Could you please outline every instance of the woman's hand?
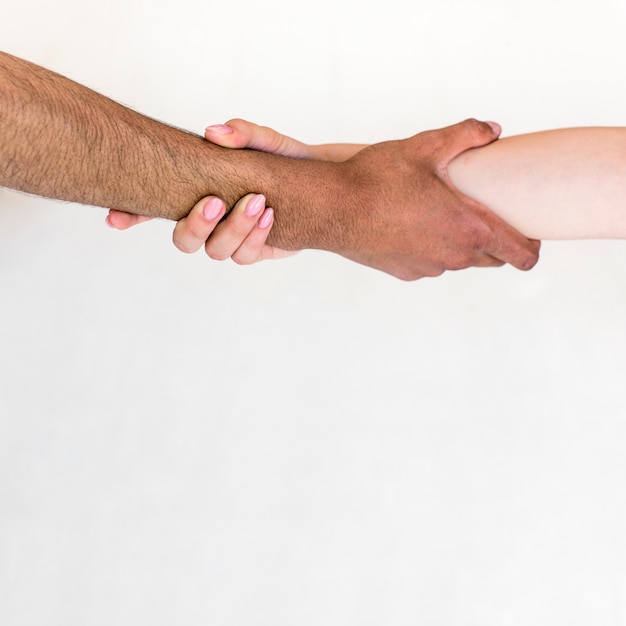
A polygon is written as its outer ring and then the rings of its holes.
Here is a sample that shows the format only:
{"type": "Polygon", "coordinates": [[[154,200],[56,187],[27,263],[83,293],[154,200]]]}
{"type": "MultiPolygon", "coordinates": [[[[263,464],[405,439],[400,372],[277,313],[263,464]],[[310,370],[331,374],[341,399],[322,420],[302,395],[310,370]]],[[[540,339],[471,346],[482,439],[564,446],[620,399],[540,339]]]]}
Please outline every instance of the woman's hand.
{"type": "Polygon", "coordinates": [[[347,160],[366,146],[357,144],[333,144],[309,145],[282,134],[268,127],[260,126],[242,119],[234,119],[224,124],[208,126],[205,131],[205,138],[213,143],[225,147],[236,149],[246,148],[288,157],[339,162],[347,160]]]}
{"type": "Polygon", "coordinates": [[[186,253],[194,253],[203,246],[207,255],[214,260],[224,260],[230,258],[235,262],[242,265],[248,265],[264,260],[284,258],[296,253],[292,251],[285,251],[265,244],[274,219],[273,208],[266,208],[264,195],[259,194],[248,194],[238,201],[226,218],[220,222],[225,213],[226,208],[222,200],[213,196],[203,199],[196,204],[187,217],[182,219],[176,224],[173,235],[173,241],[177,248],[186,253]]]}

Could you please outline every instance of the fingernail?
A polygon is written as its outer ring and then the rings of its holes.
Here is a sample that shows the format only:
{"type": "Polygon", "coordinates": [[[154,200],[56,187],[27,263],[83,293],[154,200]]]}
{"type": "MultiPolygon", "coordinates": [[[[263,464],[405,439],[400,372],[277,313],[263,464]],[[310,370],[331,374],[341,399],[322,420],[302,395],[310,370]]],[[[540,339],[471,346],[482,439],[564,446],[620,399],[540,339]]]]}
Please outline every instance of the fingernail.
{"type": "Polygon", "coordinates": [[[223,209],[223,205],[222,201],[218,198],[212,196],[206,203],[203,209],[203,216],[209,221],[214,221],[220,214],[223,209]]]}
{"type": "Polygon", "coordinates": [[[499,135],[501,133],[502,129],[500,125],[495,122],[487,122],[487,124],[491,127],[495,134],[499,135]]]}
{"type": "Polygon", "coordinates": [[[250,217],[256,216],[264,209],[265,205],[265,198],[262,194],[257,194],[250,200],[246,206],[245,210],[245,214],[250,217]]]}
{"type": "Polygon", "coordinates": [[[107,226],[111,228],[115,228],[111,220],[110,215],[107,215],[105,219],[105,222],[107,226]]]}
{"type": "Polygon", "coordinates": [[[259,220],[258,225],[262,229],[268,228],[271,224],[273,220],[274,212],[272,208],[267,208],[259,220]]]}
{"type": "Polygon", "coordinates": [[[226,125],[220,124],[216,124],[218,125],[214,125],[208,126],[205,130],[208,132],[213,132],[219,134],[232,134],[235,130],[231,127],[226,125]]]}

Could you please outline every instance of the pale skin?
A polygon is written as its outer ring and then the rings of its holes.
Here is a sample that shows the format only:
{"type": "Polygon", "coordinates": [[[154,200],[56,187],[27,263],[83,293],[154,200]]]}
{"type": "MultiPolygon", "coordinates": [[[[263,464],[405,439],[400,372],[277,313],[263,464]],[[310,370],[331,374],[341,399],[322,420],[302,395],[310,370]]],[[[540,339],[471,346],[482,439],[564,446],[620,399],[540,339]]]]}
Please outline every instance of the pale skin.
{"type": "MultiPolygon", "coordinates": [[[[478,149],[467,151],[451,162],[449,172],[452,183],[464,193],[481,202],[529,237],[539,239],[626,238],[626,128],[575,128],[548,131],[507,138],[478,149]]],[[[194,212],[187,221],[178,224],[174,236],[175,242],[182,250],[193,251],[204,245],[210,257],[218,259],[243,252],[242,258],[251,262],[279,256],[281,252],[265,244],[263,236],[270,226],[237,216],[231,224],[222,224],[215,231],[194,212]],[[193,231],[187,224],[196,222],[193,231]]],[[[207,139],[235,148],[252,146],[258,149],[277,150],[292,157],[341,159],[364,148],[358,145],[342,145],[308,146],[274,131],[242,120],[233,120],[226,124],[207,128],[207,139]]],[[[131,225],[135,220],[134,216],[117,215],[121,225],[131,225]]]]}
{"type": "Polygon", "coordinates": [[[223,209],[205,201],[201,209],[213,222],[228,211],[249,191],[258,192],[274,211],[257,214],[273,223],[267,243],[285,249],[313,248],[330,251],[406,280],[439,275],[447,270],[509,263],[521,269],[530,269],[538,259],[539,242],[526,238],[497,216],[453,187],[448,180],[447,164],[466,150],[488,144],[499,136],[498,126],[471,120],[443,129],[421,133],[408,139],[372,145],[344,161],[292,159],[256,150],[228,150],[142,115],[53,72],[0,51],[0,186],[59,199],[114,208],[136,214],[180,220],[206,195],[223,198],[223,209]]]}
{"type": "Polygon", "coordinates": [[[506,138],[484,149],[470,151],[454,160],[449,169],[451,179],[456,187],[485,204],[530,237],[545,239],[626,239],[626,128],[608,128],[598,127],[554,130],[506,138]]]}

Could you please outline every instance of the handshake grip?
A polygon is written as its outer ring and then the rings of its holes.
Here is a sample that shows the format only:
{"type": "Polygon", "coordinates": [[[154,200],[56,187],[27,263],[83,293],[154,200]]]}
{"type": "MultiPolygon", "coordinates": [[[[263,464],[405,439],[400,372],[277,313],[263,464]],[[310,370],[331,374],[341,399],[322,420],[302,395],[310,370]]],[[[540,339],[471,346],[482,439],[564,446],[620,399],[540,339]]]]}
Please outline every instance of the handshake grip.
{"type": "MultiPolygon", "coordinates": [[[[354,261],[380,270],[404,280],[412,280],[474,266],[499,266],[507,262],[524,271],[533,267],[538,258],[539,242],[527,239],[479,203],[460,193],[449,180],[448,167],[453,159],[467,150],[484,146],[496,140],[500,132],[499,125],[469,120],[447,128],[424,132],[407,139],[366,146],[354,144],[330,144],[311,146],[267,128],[242,120],[232,120],[227,123],[207,127],[205,137],[212,143],[228,149],[269,153],[284,158],[272,160],[264,178],[269,190],[252,189],[235,203],[230,213],[222,200],[214,196],[201,199],[186,217],[177,222],[174,233],[174,244],[185,253],[194,252],[203,247],[210,258],[217,260],[229,258],[240,264],[251,264],[262,260],[282,258],[294,253],[283,248],[310,247],[332,251],[354,261]],[[276,206],[265,206],[268,195],[276,206]]],[[[146,219],[117,211],[111,211],[108,220],[111,226],[124,229],[146,219]]]]}

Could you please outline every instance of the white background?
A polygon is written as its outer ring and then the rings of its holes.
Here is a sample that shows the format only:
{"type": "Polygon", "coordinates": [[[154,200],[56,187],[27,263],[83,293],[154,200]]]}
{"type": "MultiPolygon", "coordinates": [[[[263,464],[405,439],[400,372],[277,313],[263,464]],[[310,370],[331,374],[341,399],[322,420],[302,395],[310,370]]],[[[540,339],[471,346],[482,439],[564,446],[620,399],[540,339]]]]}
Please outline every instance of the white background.
{"type": "MultiPolygon", "coordinates": [[[[171,223],[160,220],[121,234],[106,228],[104,210],[39,200],[0,189],[0,623],[7,626],[312,625],[626,625],[626,406],[625,394],[626,242],[545,243],[540,264],[527,275],[511,269],[473,270],[408,284],[325,253],[306,252],[290,260],[247,268],[178,253],[170,244],[171,223]]],[[[473,117],[498,120],[509,134],[570,125],[626,125],[626,10],[622,0],[405,2],[149,0],[4,0],[0,16],[0,47],[74,78],[145,113],[197,132],[235,116],[247,117],[311,142],[385,140],[473,117]]]]}

